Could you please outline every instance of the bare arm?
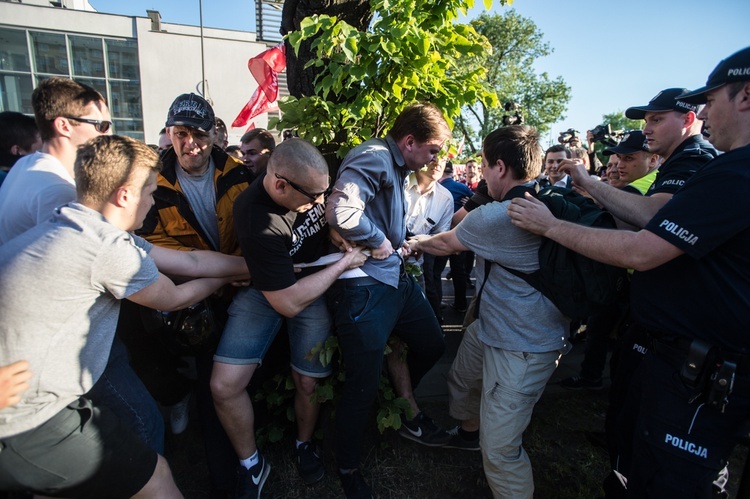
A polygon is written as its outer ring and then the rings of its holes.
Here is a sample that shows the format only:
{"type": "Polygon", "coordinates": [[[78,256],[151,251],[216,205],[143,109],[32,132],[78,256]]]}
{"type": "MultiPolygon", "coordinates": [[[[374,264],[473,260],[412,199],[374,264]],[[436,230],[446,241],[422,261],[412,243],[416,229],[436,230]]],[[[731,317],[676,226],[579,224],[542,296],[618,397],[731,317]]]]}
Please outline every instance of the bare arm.
{"type": "Polygon", "coordinates": [[[543,203],[528,195],[526,199],[518,198],[514,199],[508,209],[508,213],[512,220],[513,224],[531,232],[547,237],[571,249],[592,259],[620,267],[631,268],[641,271],[653,269],[683,254],[682,250],[647,230],[637,232],[591,228],[559,220],[552,215],[543,203]]]}
{"type": "Polygon", "coordinates": [[[173,311],[185,308],[207,297],[224,285],[230,282],[241,280],[244,276],[234,276],[215,278],[200,278],[177,285],[165,275],[159,274],[158,280],[154,283],[127,297],[130,301],[147,307],[165,311],[173,311]]]}
{"type": "Polygon", "coordinates": [[[458,239],[456,233],[456,228],[452,230],[432,236],[422,235],[418,235],[411,238],[406,242],[411,252],[418,253],[426,252],[431,254],[440,256],[453,254],[468,250],[458,239]]]}
{"type": "Polygon", "coordinates": [[[660,193],[649,196],[642,196],[618,189],[606,183],[591,178],[583,163],[573,160],[564,160],[558,168],[565,171],[571,175],[575,184],[583,189],[615,217],[637,228],[643,228],[666,203],[673,196],[670,194],[660,193]]]}
{"type": "Polygon", "coordinates": [[[459,210],[454,213],[451,222],[451,226],[452,228],[459,224],[466,216],[469,212],[462,206],[459,210]]]}
{"type": "Polygon", "coordinates": [[[286,317],[294,317],[324,293],[344,271],[361,266],[367,258],[362,252],[363,247],[357,247],[346,252],[341,260],[315,273],[300,279],[293,285],[281,290],[269,291],[261,291],[275,311],[286,317]]]}
{"type": "Polygon", "coordinates": [[[243,280],[249,278],[249,273],[244,257],[227,255],[218,252],[201,250],[191,251],[180,251],[157,246],[153,246],[149,254],[155,261],[160,272],[171,275],[194,277],[215,277],[238,276],[243,280]]]}

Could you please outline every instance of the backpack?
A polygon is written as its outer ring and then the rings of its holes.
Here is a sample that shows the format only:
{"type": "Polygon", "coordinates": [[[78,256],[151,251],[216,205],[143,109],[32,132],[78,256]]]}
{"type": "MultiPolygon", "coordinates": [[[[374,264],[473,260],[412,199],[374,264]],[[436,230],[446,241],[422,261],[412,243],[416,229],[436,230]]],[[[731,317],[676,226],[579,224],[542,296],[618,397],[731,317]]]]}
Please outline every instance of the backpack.
{"type": "MultiPolygon", "coordinates": [[[[516,276],[521,278],[544,295],[566,316],[574,320],[583,320],[619,300],[625,287],[627,273],[625,269],[602,263],[577,253],[550,239],[542,237],[538,255],[540,268],[532,273],[526,273],[489,261],[485,265],[485,284],[493,263],[516,276]]],[[[556,218],[591,227],[616,229],[614,217],[609,213],[600,209],[592,200],[566,188],[551,186],[537,191],[538,186],[516,186],[508,192],[503,201],[523,196],[527,191],[544,203],[556,218]]]]}

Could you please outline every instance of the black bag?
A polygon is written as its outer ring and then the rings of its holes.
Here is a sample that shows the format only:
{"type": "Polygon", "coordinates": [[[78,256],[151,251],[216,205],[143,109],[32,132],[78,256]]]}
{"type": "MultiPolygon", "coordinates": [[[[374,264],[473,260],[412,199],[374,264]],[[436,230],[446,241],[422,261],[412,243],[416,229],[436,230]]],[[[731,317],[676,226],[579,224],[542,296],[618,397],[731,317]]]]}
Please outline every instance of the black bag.
{"type": "MultiPolygon", "coordinates": [[[[602,263],[581,255],[550,239],[543,237],[538,254],[540,268],[532,273],[526,273],[500,265],[504,269],[521,278],[543,294],[566,316],[573,320],[582,320],[619,301],[625,288],[627,273],[625,269],[602,263]]],[[[544,203],[556,218],[586,226],[600,228],[617,228],[612,214],[602,210],[590,199],[581,195],[570,189],[552,186],[539,190],[526,186],[517,186],[510,190],[503,200],[507,200],[523,196],[527,191],[544,203]]],[[[487,262],[485,266],[485,282],[488,275],[493,262],[487,262]]]]}
{"type": "Polygon", "coordinates": [[[142,320],[146,330],[151,333],[155,333],[157,338],[170,351],[176,355],[194,355],[211,350],[217,346],[226,321],[226,307],[219,298],[212,296],[185,308],[174,312],[166,312],[145,307],[140,307],[142,320]]]}

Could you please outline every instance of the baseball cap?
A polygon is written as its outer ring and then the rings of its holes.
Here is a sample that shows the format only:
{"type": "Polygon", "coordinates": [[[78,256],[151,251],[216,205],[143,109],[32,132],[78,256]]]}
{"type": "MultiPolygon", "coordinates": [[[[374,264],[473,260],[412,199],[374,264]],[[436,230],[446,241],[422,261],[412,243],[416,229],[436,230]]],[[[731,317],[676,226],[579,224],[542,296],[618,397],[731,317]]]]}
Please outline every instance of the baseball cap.
{"type": "Polygon", "coordinates": [[[454,170],[453,168],[453,164],[450,160],[446,161],[446,165],[444,169],[444,174],[447,173],[452,174],[454,170]]]}
{"type": "Polygon", "coordinates": [[[623,137],[618,145],[606,149],[601,153],[606,156],[609,156],[613,154],[631,154],[640,151],[649,152],[647,145],[646,139],[642,131],[638,130],[634,130],[626,133],[623,137]]]}
{"type": "Polygon", "coordinates": [[[750,81],[750,47],[741,50],[721,61],[709,76],[705,86],[685,94],[680,98],[692,103],[697,104],[706,103],[706,98],[705,94],[726,84],[741,81],[750,81]]]}
{"type": "Polygon", "coordinates": [[[180,95],[174,100],[169,109],[166,124],[167,127],[180,125],[200,130],[207,133],[215,124],[215,117],[214,112],[210,104],[203,98],[193,93],[180,95]]]}
{"type": "Polygon", "coordinates": [[[691,111],[698,113],[698,105],[686,102],[681,98],[682,94],[687,93],[689,89],[683,88],[669,88],[661,91],[649,101],[648,105],[632,107],[628,108],[625,112],[626,117],[630,119],[644,119],[646,112],[653,112],[676,111],[684,113],[691,111]]]}

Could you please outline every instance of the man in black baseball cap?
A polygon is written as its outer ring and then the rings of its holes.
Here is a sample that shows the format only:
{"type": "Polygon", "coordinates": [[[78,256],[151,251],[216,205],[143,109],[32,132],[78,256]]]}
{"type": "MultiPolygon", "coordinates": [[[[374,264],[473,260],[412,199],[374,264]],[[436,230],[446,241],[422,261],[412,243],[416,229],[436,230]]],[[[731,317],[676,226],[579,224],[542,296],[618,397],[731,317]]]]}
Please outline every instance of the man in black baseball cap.
{"type": "Polygon", "coordinates": [[[645,119],[646,112],[658,112],[675,111],[683,113],[690,111],[694,113],[698,113],[698,106],[680,99],[681,95],[688,91],[684,88],[669,88],[659,92],[656,96],[651,99],[647,105],[643,106],[634,106],[627,109],[625,113],[626,117],[634,120],[645,119]]]}
{"type": "MultiPolygon", "coordinates": [[[[154,194],[154,205],[147,215],[142,228],[136,233],[155,245],[180,250],[213,250],[226,254],[239,255],[240,250],[234,226],[233,207],[236,199],[248,186],[252,176],[240,161],[228,155],[215,143],[216,118],[210,102],[198,95],[191,93],[178,95],[168,110],[165,126],[173,146],[160,155],[163,167],[157,178],[158,187],[154,194]]],[[[197,405],[200,413],[206,416],[200,419],[205,440],[211,488],[218,491],[231,491],[235,484],[235,454],[217,418],[209,388],[212,359],[212,349],[207,348],[195,356],[198,369],[197,405]]],[[[163,391],[171,393],[171,400],[165,400],[163,405],[172,405],[171,419],[173,432],[177,432],[187,424],[182,410],[189,399],[190,393],[180,384],[173,383],[163,391]],[[174,406],[174,400],[183,400],[174,406]]],[[[157,355],[152,352],[149,358],[158,359],[160,372],[171,374],[172,365],[180,365],[173,352],[164,349],[157,355]]],[[[211,302],[212,312],[217,316],[224,316],[227,306],[225,298],[232,295],[225,292],[211,302]]],[[[147,333],[142,328],[134,333],[144,337],[147,333]]]]}
{"type": "Polygon", "coordinates": [[[628,184],[623,189],[629,192],[645,195],[655,179],[659,162],[659,156],[650,152],[643,132],[639,130],[633,130],[625,134],[618,145],[608,148],[603,151],[604,156],[617,155],[619,161],[617,168],[620,179],[628,184]]]}

